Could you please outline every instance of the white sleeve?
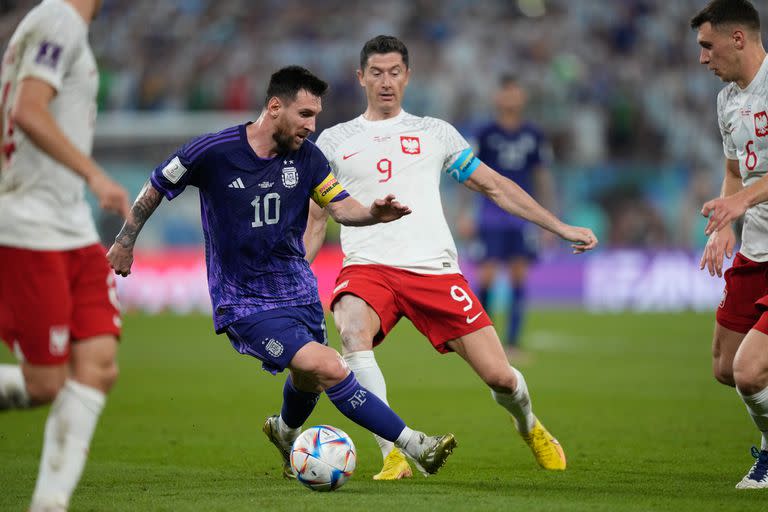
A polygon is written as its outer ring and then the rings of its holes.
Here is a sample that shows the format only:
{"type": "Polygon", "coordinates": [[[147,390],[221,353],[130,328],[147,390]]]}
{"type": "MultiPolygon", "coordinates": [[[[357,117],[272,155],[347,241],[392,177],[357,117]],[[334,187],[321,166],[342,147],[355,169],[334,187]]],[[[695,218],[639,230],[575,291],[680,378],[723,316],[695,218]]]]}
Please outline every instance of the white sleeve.
{"type": "Polygon", "coordinates": [[[20,57],[19,80],[29,77],[38,78],[48,83],[57,91],[61,89],[65,75],[72,64],[82,50],[86,35],[83,29],[76,24],[72,24],[70,19],[65,17],[49,17],[41,20],[30,31],[22,49],[23,53],[20,57]]]}
{"type": "Polygon", "coordinates": [[[430,132],[433,136],[443,143],[444,149],[443,171],[448,171],[460,156],[465,155],[465,151],[468,149],[473,153],[471,145],[451,124],[440,119],[424,117],[425,129],[430,132]]]}
{"type": "Polygon", "coordinates": [[[323,153],[328,159],[330,153],[332,149],[330,142],[329,131],[330,130],[326,129],[319,135],[315,143],[315,144],[323,153]]]}
{"type": "Polygon", "coordinates": [[[333,171],[337,169],[334,155],[338,146],[338,141],[335,140],[331,129],[325,129],[319,136],[315,144],[321,151],[330,164],[333,171]]]}
{"type": "Polygon", "coordinates": [[[717,106],[718,124],[722,139],[724,153],[727,159],[732,160],[738,160],[737,149],[733,140],[732,133],[732,128],[729,130],[726,125],[726,121],[724,118],[724,113],[727,93],[725,88],[717,95],[717,106]]]}

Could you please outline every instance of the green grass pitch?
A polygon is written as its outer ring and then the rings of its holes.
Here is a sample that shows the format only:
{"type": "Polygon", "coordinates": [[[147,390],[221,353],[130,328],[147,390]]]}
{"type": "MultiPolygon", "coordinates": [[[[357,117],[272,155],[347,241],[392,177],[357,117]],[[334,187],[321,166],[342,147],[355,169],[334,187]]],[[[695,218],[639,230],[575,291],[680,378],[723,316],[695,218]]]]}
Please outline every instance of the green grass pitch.
{"type": "MultiPolygon", "coordinates": [[[[402,322],[376,353],[388,381],[390,403],[410,426],[432,433],[455,432],[459,446],[439,475],[400,482],[372,482],[371,477],[380,468],[380,453],[371,436],[338,413],[323,397],[309,423],[329,423],[350,433],[358,449],[358,469],[347,485],[335,493],[314,493],[279,476],[279,456],[260,431],[265,417],[279,411],[283,378],[264,373],[256,360],[234,353],[225,337],[214,337],[209,317],[127,316],[120,355],[121,377],[110,398],[93,441],[90,457],[70,509],[74,511],[192,511],[299,510],[454,511],[472,510],[565,511],[728,511],[763,510],[768,497],[764,491],[738,491],[733,488],[752,463],[748,450],[759,438],[734,390],[717,384],[710,374],[710,349],[713,315],[592,315],[581,312],[533,312],[526,327],[525,340],[532,358],[522,366],[532,393],[534,408],[546,426],[560,439],[568,456],[569,470],[558,474],[540,470],[503,411],[491,399],[487,389],[457,355],[438,356],[408,322],[402,322]]],[[[24,510],[33,489],[47,407],[33,411],[0,413],[0,510],[24,510]]],[[[7,350],[2,350],[1,361],[12,361],[7,350]]]]}

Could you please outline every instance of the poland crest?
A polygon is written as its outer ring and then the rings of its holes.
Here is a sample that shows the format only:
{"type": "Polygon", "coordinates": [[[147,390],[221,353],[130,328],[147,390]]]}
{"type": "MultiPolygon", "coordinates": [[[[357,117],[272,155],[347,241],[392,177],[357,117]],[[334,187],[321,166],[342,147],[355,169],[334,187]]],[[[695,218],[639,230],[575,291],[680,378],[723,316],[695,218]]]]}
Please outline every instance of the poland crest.
{"type": "Polygon", "coordinates": [[[420,154],[420,141],[418,137],[406,136],[401,136],[400,138],[402,151],[407,154],[420,154]]]}
{"type": "Polygon", "coordinates": [[[760,112],[754,115],[755,131],[756,136],[761,137],[765,137],[768,133],[768,115],[765,110],[760,112]]]}

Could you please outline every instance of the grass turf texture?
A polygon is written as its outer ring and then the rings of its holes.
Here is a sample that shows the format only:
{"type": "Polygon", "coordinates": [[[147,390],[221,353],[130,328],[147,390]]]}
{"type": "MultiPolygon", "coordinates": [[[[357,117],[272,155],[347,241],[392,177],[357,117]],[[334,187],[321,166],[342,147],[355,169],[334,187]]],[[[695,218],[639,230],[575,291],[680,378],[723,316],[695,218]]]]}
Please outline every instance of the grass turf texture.
{"type": "MultiPolygon", "coordinates": [[[[457,355],[438,356],[408,322],[402,322],[376,354],[388,380],[390,402],[411,427],[434,433],[454,431],[460,446],[438,475],[401,482],[373,482],[370,477],[380,469],[380,450],[368,433],[345,418],[323,397],[308,424],[328,423],[349,432],[358,449],[358,468],[350,483],[335,493],[314,493],[294,482],[281,479],[278,453],[260,431],[265,417],[279,411],[283,376],[273,377],[262,371],[257,360],[234,353],[225,337],[214,337],[208,317],[127,316],[120,356],[122,375],[111,396],[95,436],[86,470],[70,506],[72,511],[408,510],[643,511],[762,510],[767,496],[763,491],[735,491],[734,486],[753,462],[747,451],[759,438],[734,390],[715,383],[710,374],[710,341],[713,315],[591,315],[580,312],[533,312],[526,327],[525,339],[532,361],[521,366],[532,392],[534,410],[565,447],[569,466],[564,474],[540,471],[502,409],[493,402],[487,389],[457,355]]],[[[24,510],[33,489],[47,407],[39,410],[0,413],[0,510],[24,510]]],[[[0,359],[12,361],[6,349],[0,359]]]]}

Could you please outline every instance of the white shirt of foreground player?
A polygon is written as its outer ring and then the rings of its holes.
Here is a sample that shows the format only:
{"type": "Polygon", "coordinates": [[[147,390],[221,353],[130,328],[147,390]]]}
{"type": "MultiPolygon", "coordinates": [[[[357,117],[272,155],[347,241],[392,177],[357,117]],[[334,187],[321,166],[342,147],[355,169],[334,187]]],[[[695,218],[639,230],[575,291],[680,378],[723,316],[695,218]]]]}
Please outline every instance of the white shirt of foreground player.
{"type": "Polygon", "coordinates": [[[81,177],[44,154],[17,128],[9,135],[9,117],[19,83],[26,78],[37,78],[49,84],[57,91],[48,108],[74,146],[90,156],[94,131],[98,77],[96,63],[87,38],[87,25],[74,8],[62,0],[46,0],[33,9],[22,21],[13,35],[4,56],[0,82],[3,94],[2,110],[3,146],[13,144],[9,162],[0,172],[0,245],[40,250],[68,250],[97,243],[98,239],[90,208],[85,199],[85,182],[81,177]]]}
{"type": "Polygon", "coordinates": [[[411,207],[413,214],[393,222],[363,227],[341,227],[341,241],[344,254],[344,266],[359,264],[380,264],[426,274],[444,274],[459,273],[456,247],[444,215],[439,186],[441,176],[470,145],[451,124],[439,119],[415,116],[402,111],[396,117],[379,121],[369,121],[361,116],[324,130],[316,142],[330,162],[334,175],[350,194],[364,204],[391,193],[402,203],[411,207]]]}
{"type": "MultiPolygon", "coordinates": [[[[768,173],[768,57],[766,57],[754,78],[746,88],[742,89],[734,82],[727,85],[720,91],[717,100],[718,120],[726,158],[730,160],[738,160],[743,185],[747,187],[768,173]]],[[[768,204],[760,203],[747,210],[743,227],[741,253],[751,260],[761,262],[768,261],[768,204]]]]}

